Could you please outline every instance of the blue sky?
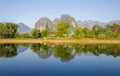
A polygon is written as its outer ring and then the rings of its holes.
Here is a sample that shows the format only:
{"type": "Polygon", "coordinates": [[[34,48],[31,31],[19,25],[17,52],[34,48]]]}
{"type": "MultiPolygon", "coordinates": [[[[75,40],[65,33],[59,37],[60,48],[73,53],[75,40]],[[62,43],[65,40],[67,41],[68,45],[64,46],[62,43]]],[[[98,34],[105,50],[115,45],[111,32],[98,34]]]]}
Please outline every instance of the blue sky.
{"type": "Polygon", "coordinates": [[[52,20],[57,17],[60,17],[61,14],[68,14],[72,16],[77,20],[95,20],[103,22],[107,22],[113,20],[120,20],[120,0],[0,0],[0,22],[11,22],[20,23],[20,22],[24,23],[32,28],[33,28],[36,21],[38,21],[39,18],[43,17],[47,17],[51,19],[52,20]]]}

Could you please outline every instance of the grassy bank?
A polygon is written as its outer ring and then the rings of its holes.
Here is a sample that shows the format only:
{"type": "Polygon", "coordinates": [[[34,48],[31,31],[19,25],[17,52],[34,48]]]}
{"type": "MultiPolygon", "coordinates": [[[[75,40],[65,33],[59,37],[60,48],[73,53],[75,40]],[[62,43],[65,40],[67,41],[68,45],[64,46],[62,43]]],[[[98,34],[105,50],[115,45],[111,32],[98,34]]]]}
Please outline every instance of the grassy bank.
{"type": "Polygon", "coordinates": [[[66,44],[64,43],[73,44],[120,44],[120,40],[104,40],[90,39],[67,39],[69,40],[65,39],[58,39],[54,40],[50,39],[0,39],[0,44],[11,43],[47,43],[60,44],[66,44]]]}

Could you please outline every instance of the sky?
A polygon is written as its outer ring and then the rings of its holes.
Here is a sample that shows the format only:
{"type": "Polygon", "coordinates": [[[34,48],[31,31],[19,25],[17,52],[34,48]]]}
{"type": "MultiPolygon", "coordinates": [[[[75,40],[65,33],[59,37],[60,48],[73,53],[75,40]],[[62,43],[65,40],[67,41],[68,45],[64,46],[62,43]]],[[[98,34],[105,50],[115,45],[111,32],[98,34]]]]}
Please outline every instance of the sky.
{"type": "Polygon", "coordinates": [[[120,0],[0,0],[0,22],[10,22],[19,23],[23,23],[27,25],[32,28],[36,27],[35,26],[35,23],[42,17],[47,17],[53,20],[57,17],[58,19],[61,15],[62,14],[68,14],[75,18],[77,20],[82,20],[80,21],[87,20],[91,20],[103,22],[108,22],[112,20],[120,20],[120,0]]]}

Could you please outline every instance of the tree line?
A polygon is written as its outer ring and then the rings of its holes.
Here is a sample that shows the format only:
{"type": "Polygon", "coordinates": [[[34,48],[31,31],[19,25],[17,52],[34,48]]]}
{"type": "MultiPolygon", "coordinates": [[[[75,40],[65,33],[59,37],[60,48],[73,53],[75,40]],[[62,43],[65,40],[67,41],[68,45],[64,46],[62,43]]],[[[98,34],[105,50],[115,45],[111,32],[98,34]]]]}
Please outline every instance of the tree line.
{"type": "MultiPolygon", "coordinates": [[[[91,29],[86,27],[80,27],[72,28],[72,29],[71,31],[71,26],[73,26],[68,23],[62,23],[60,24],[59,24],[55,27],[54,34],[52,37],[69,37],[77,39],[88,38],[104,39],[120,39],[120,24],[116,24],[116,23],[111,25],[107,25],[103,27],[104,26],[98,25],[94,25],[91,29]]],[[[49,30],[47,29],[43,31],[40,33],[37,29],[33,29],[30,33],[31,33],[31,37],[39,38],[40,37],[47,37],[52,36],[49,34],[49,30]],[[36,34],[33,34],[33,30],[34,32],[36,34]]]]}
{"type": "Polygon", "coordinates": [[[86,27],[79,27],[73,28],[72,25],[71,25],[68,23],[61,23],[57,25],[52,33],[51,33],[49,29],[48,29],[41,31],[35,28],[30,31],[30,33],[24,34],[20,34],[17,32],[17,28],[18,28],[17,24],[11,23],[0,23],[0,38],[42,38],[49,37],[53,38],[60,37],[58,38],[63,37],[68,37],[77,39],[88,38],[104,39],[120,39],[120,24],[116,24],[108,25],[104,27],[100,25],[94,25],[91,29],[86,27]]]}

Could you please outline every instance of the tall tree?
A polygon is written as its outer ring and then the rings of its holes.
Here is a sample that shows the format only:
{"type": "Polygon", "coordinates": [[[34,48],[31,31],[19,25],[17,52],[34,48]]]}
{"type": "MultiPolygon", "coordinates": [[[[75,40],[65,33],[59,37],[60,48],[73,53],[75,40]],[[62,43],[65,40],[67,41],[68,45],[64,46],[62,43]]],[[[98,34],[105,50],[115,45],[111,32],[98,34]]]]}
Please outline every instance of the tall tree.
{"type": "Polygon", "coordinates": [[[16,31],[17,33],[17,28],[18,28],[17,24],[11,23],[12,22],[8,23],[5,23],[4,28],[5,26],[5,37],[8,38],[14,38],[15,36],[16,31]]]}
{"type": "Polygon", "coordinates": [[[62,24],[58,24],[55,29],[55,32],[56,36],[60,36],[58,37],[64,36],[68,36],[69,34],[70,28],[70,24],[66,23],[60,23],[62,24]]]}
{"type": "Polygon", "coordinates": [[[41,37],[47,37],[49,35],[49,31],[47,30],[43,30],[41,33],[41,37]]]}
{"type": "Polygon", "coordinates": [[[106,32],[105,30],[105,34],[107,35],[107,38],[111,38],[109,39],[113,38],[111,39],[118,38],[120,37],[120,25],[118,24],[113,24],[111,25],[107,25],[105,28],[106,32]]]}
{"type": "Polygon", "coordinates": [[[11,23],[0,24],[0,36],[3,38],[14,38],[17,31],[18,26],[16,26],[18,25],[13,23],[9,22],[11,23]]]}
{"type": "Polygon", "coordinates": [[[103,34],[104,32],[104,28],[103,27],[99,25],[95,25],[95,27],[94,25],[92,29],[96,36],[96,38],[99,34],[103,34]]]}
{"type": "Polygon", "coordinates": [[[90,30],[86,27],[83,28],[83,33],[84,37],[87,37],[90,30]]]}
{"type": "Polygon", "coordinates": [[[30,32],[30,36],[33,38],[39,38],[40,36],[40,31],[36,29],[32,29],[30,32]]]}
{"type": "Polygon", "coordinates": [[[2,23],[0,23],[0,38],[3,38],[4,37],[4,33],[3,30],[4,32],[4,27],[2,23]]]}
{"type": "Polygon", "coordinates": [[[83,36],[83,28],[79,27],[80,28],[76,28],[74,32],[74,37],[77,38],[82,38],[83,36]]]}

